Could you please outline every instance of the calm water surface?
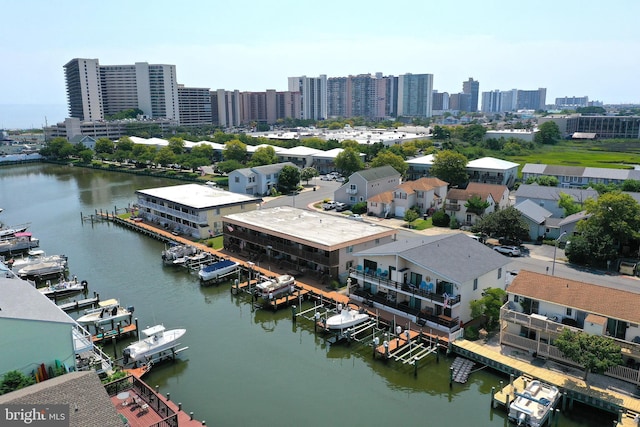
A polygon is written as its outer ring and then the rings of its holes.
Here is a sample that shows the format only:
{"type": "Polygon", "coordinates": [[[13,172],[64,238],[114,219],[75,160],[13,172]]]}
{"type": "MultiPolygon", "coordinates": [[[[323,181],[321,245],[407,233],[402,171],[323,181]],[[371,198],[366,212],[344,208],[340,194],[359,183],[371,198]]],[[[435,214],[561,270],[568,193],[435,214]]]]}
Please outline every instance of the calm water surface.
{"type": "MultiPolygon", "coordinates": [[[[426,425],[431,426],[507,426],[504,410],[490,410],[490,389],[506,379],[487,369],[473,373],[468,383],[448,387],[448,368],[452,361],[443,356],[437,364],[434,357],[423,359],[416,378],[411,367],[373,359],[371,347],[361,345],[330,345],[320,336],[314,336],[312,323],[304,319],[292,322],[289,308],[278,312],[252,311],[249,298],[232,296],[227,286],[201,288],[196,276],[183,270],[163,267],[161,261],[162,243],[108,223],[81,222],[81,213],[125,207],[135,202],[134,190],[180,183],[176,181],[53,165],[0,166],[0,207],[5,209],[0,218],[8,225],[31,222],[30,230],[48,254],[66,254],[69,258],[70,273],[88,281],[90,290],[98,292],[102,299],[117,298],[125,305],[133,305],[141,327],[162,323],[168,328],[183,327],[188,330],[181,343],[189,347],[176,362],[157,366],[144,380],[151,386],[157,385],[198,419],[207,421],[207,425],[226,426],[426,425]]],[[[612,417],[577,405],[573,412],[564,416],[557,425],[598,427],[612,425],[612,417]]],[[[107,346],[106,352],[113,355],[113,349],[107,346]]]]}

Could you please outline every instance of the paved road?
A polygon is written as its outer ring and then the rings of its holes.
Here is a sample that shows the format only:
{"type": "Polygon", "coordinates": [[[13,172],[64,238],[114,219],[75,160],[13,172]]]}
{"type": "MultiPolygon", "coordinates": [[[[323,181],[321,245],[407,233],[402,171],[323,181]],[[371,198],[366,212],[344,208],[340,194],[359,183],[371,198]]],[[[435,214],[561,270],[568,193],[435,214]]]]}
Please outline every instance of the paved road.
{"type": "MultiPolygon", "coordinates": [[[[553,246],[545,245],[524,245],[523,256],[512,259],[510,264],[505,268],[509,271],[527,270],[543,274],[552,274],[573,280],[607,286],[640,294],[640,278],[601,271],[568,264],[563,249],[559,248],[555,251],[553,246]]],[[[305,209],[325,199],[333,199],[334,192],[341,184],[334,181],[322,181],[315,177],[303,191],[296,195],[290,195],[273,198],[265,198],[264,208],[280,206],[291,206],[305,209]],[[315,185],[316,191],[312,191],[315,185]]],[[[428,235],[445,234],[462,231],[436,227],[417,232],[404,228],[405,222],[400,219],[383,219],[371,217],[365,217],[365,221],[398,229],[399,238],[410,238],[419,235],[428,235]]],[[[330,210],[327,214],[340,215],[342,214],[330,210]]]]}

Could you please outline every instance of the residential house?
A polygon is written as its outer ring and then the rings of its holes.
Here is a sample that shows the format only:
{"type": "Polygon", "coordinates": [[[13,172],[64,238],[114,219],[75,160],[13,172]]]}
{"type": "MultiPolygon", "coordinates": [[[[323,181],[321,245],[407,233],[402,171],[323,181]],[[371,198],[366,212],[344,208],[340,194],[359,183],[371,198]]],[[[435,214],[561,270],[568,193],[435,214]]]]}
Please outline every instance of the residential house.
{"type": "Polygon", "coordinates": [[[233,171],[228,174],[229,191],[233,193],[255,196],[266,196],[270,194],[271,190],[277,188],[278,182],[278,177],[283,167],[287,166],[298,167],[290,162],[281,163],[238,169],[233,171]]]}
{"type": "Polygon", "coordinates": [[[307,167],[312,167],[314,162],[314,156],[325,152],[324,151],[300,145],[290,148],[280,150],[276,153],[280,162],[289,162],[293,163],[300,168],[303,169],[307,167]]]}
{"type": "Polygon", "coordinates": [[[138,212],[138,216],[147,220],[179,233],[201,239],[222,234],[222,216],[229,214],[257,209],[262,200],[262,198],[229,192],[212,186],[196,184],[184,184],[136,191],[138,212]]]}
{"type": "Polygon", "coordinates": [[[470,182],[465,189],[455,188],[448,191],[444,208],[445,212],[456,219],[460,225],[474,225],[482,215],[503,209],[509,206],[509,191],[507,186],[494,184],[486,184],[470,182]],[[466,205],[469,199],[478,196],[481,200],[490,204],[481,215],[468,211],[466,205]]]}
{"type": "Polygon", "coordinates": [[[357,264],[350,274],[352,280],[351,297],[432,328],[452,333],[459,329],[460,325],[471,320],[470,301],[481,298],[484,289],[492,287],[505,288],[506,267],[510,260],[463,233],[453,233],[448,235],[428,236],[411,239],[402,239],[388,244],[380,245],[355,253],[357,264]]]}
{"type": "Polygon", "coordinates": [[[640,294],[623,290],[576,281],[556,276],[521,270],[507,288],[508,301],[501,309],[500,343],[506,345],[528,351],[537,356],[571,364],[553,344],[554,339],[566,328],[594,335],[609,336],[621,347],[625,365],[610,369],[604,374],[640,385],[639,379],[638,362],[640,358],[640,294]]]}
{"type": "Polygon", "coordinates": [[[520,203],[519,203],[514,206],[521,214],[522,217],[527,224],[529,229],[529,236],[532,241],[535,241],[539,238],[556,238],[559,236],[558,229],[558,224],[559,220],[552,222],[552,213],[547,210],[543,207],[530,200],[526,200],[520,203]],[[552,227],[554,231],[551,232],[552,227]]]}
{"type": "Polygon", "coordinates": [[[472,160],[467,163],[466,169],[469,176],[469,182],[493,184],[503,185],[512,188],[516,181],[518,176],[518,172],[519,164],[491,157],[483,157],[483,158],[472,160]]]}
{"type": "Polygon", "coordinates": [[[403,217],[408,209],[414,207],[418,209],[420,213],[425,214],[442,208],[447,193],[448,183],[436,178],[424,177],[414,181],[408,181],[401,184],[393,190],[382,193],[372,197],[367,200],[368,214],[383,217],[394,216],[397,217],[403,217]]]}
{"type": "MultiPolygon", "coordinates": [[[[341,148],[336,148],[330,150],[321,152],[313,155],[313,165],[316,169],[321,175],[327,174],[338,170],[335,164],[335,160],[338,155],[345,150],[341,148]]],[[[359,153],[359,156],[364,163],[366,155],[363,153],[359,153]]]]}
{"type": "Polygon", "coordinates": [[[429,154],[429,155],[418,157],[411,159],[405,160],[408,165],[407,175],[407,179],[412,180],[416,180],[422,177],[426,177],[430,176],[430,170],[433,165],[435,154],[429,154]]]}
{"type": "Polygon", "coordinates": [[[559,204],[561,195],[565,194],[571,197],[574,203],[582,206],[587,199],[598,200],[598,192],[592,189],[565,188],[544,186],[536,184],[521,184],[514,193],[516,205],[526,200],[529,200],[551,212],[554,218],[565,218],[565,210],[559,204]]]}
{"type": "Polygon", "coordinates": [[[276,260],[293,271],[295,276],[303,274],[317,274],[328,280],[339,280],[344,284],[348,270],[355,265],[355,252],[363,250],[393,241],[397,233],[395,229],[379,226],[373,226],[366,222],[355,221],[341,215],[333,215],[291,207],[277,207],[227,215],[224,218],[224,247],[247,254],[253,260],[269,259],[276,260]]]}
{"type": "Polygon", "coordinates": [[[0,312],[0,348],[4,349],[0,362],[0,373],[17,370],[26,375],[33,375],[42,364],[48,372],[60,365],[67,370],[93,370],[104,372],[112,368],[111,359],[93,346],[89,333],[80,327],[77,323],[30,283],[14,277],[6,278],[3,274],[0,278],[0,286],[2,290],[2,305],[0,312]]]}
{"type": "Polygon", "coordinates": [[[350,175],[348,181],[340,187],[334,193],[334,200],[351,205],[356,203],[363,202],[376,195],[395,189],[401,182],[401,174],[392,167],[388,165],[359,171],[350,175]]]}

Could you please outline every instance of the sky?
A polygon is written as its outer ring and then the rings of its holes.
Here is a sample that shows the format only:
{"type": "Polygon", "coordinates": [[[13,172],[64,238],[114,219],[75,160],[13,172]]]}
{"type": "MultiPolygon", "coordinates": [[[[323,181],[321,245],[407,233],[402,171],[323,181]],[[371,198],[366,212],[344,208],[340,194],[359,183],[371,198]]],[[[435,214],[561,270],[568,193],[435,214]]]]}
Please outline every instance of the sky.
{"type": "Polygon", "coordinates": [[[435,90],[452,93],[462,92],[462,82],[470,77],[480,82],[480,91],[547,88],[547,103],[553,103],[556,97],[584,96],[610,104],[640,103],[640,84],[636,84],[640,61],[640,1],[548,0],[525,2],[511,0],[457,1],[407,0],[399,3],[352,0],[312,2],[301,0],[188,0],[180,2],[161,0],[112,0],[105,2],[70,0],[4,0],[0,50],[3,62],[0,72],[0,128],[40,126],[65,119],[66,99],[63,65],[73,58],[97,58],[102,65],[143,63],[176,65],[178,83],[191,87],[247,91],[287,90],[287,78],[301,75],[337,77],[380,72],[386,75],[433,73],[435,90]]]}

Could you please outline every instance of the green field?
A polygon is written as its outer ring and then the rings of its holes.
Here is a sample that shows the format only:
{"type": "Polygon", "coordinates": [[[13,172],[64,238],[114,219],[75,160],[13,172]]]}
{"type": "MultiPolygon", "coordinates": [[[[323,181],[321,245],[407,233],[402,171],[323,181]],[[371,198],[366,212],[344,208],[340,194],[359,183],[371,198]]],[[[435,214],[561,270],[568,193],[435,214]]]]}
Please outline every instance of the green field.
{"type": "Polygon", "coordinates": [[[503,156],[506,160],[521,164],[520,170],[525,163],[533,163],[566,166],[575,166],[609,168],[630,169],[635,165],[640,165],[640,142],[615,142],[607,143],[598,141],[581,143],[571,142],[562,142],[556,145],[543,146],[525,155],[503,156]]]}

